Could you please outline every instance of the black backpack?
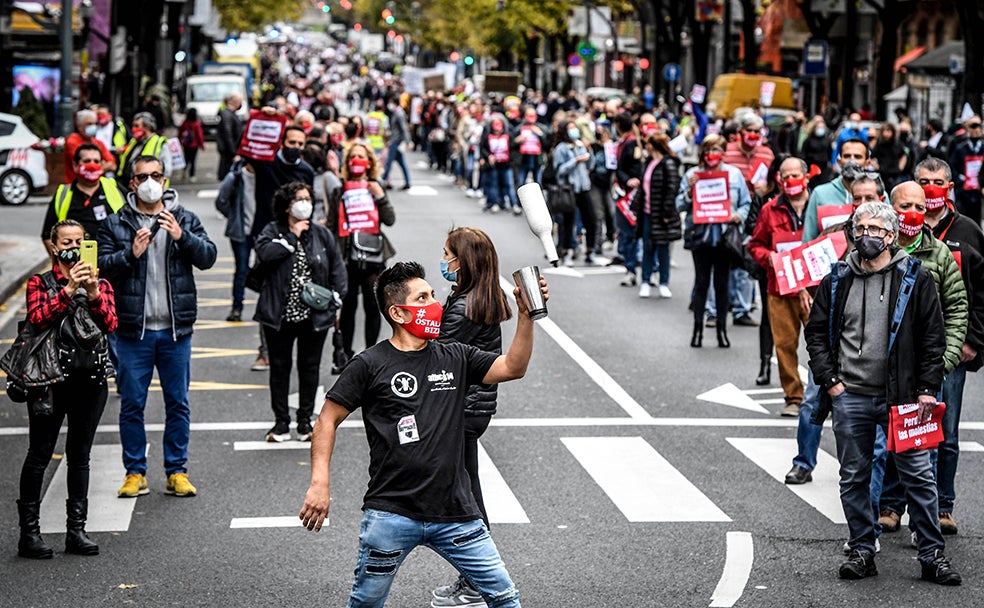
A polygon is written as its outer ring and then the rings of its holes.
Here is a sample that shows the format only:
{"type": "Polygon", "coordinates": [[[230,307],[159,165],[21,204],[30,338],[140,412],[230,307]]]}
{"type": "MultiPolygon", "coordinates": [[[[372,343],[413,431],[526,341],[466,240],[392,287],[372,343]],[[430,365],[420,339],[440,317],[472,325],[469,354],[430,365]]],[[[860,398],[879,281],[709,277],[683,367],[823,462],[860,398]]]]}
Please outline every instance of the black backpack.
{"type": "Polygon", "coordinates": [[[546,161],[541,176],[540,185],[545,189],[549,187],[558,185],[556,169],[552,160],[552,154],[548,154],[545,159],[546,161]]]}

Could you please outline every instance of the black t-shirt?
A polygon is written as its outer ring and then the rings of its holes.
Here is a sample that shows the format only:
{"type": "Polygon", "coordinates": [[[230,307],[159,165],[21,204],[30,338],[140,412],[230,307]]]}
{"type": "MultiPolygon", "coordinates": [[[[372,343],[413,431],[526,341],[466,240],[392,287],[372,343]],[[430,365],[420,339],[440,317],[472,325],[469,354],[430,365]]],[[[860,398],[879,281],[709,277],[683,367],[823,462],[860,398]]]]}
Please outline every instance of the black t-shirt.
{"type": "Polygon", "coordinates": [[[327,394],[327,398],[351,411],[361,407],[370,450],[369,481],[363,507],[387,511],[420,521],[443,522],[471,521],[481,516],[471,491],[470,481],[464,466],[464,406],[468,386],[481,382],[498,355],[459,343],[441,344],[431,340],[422,351],[401,352],[386,340],[359,354],[350,362],[327,394]]]}
{"type": "MultiPolygon", "coordinates": [[[[108,202],[101,183],[91,198],[77,188],[76,181],[70,186],[72,190],[72,198],[66,218],[77,221],[83,226],[87,239],[96,240],[101,222],[114,213],[108,202]]],[[[41,233],[42,239],[49,239],[51,229],[58,221],[55,208],[57,193],[52,199],[48,207],[41,233]]]]}

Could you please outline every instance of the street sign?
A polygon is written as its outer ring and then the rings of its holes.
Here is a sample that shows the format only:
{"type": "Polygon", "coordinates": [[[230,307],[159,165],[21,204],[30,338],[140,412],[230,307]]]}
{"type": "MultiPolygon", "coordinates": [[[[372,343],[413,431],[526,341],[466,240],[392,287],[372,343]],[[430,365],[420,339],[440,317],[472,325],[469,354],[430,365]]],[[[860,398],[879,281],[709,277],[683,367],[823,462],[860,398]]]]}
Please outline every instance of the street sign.
{"type": "Polygon", "coordinates": [[[828,46],[826,41],[820,40],[812,40],[805,45],[803,51],[803,63],[802,68],[804,76],[813,77],[821,77],[826,75],[827,71],[828,46]]]}
{"type": "Polygon", "coordinates": [[[760,103],[762,106],[769,107],[772,105],[777,83],[770,81],[763,81],[760,86],[760,103]]]}
{"type": "Polygon", "coordinates": [[[669,82],[675,82],[679,81],[682,69],[680,65],[673,63],[664,64],[663,73],[663,79],[669,82]]]}
{"type": "Polygon", "coordinates": [[[961,54],[951,54],[949,58],[949,72],[954,75],[963,74],[965,70],[965,56],[961,54]]]}

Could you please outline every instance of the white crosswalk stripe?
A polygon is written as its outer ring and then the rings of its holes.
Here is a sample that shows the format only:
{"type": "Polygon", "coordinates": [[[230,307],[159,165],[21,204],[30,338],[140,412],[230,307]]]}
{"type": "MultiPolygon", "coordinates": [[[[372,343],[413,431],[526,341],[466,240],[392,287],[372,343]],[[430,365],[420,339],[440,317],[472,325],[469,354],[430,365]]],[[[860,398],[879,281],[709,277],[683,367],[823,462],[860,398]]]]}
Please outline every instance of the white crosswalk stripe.
{"type": "Polygon", "coordinates": [[[478,449],[478,464],[483,496],[490,523],[503,524],[522,524],[531,523],[525,511],[483,446],[479,442],[478,449]]]}
{"type": "MultiPolygon", "coordinates": [[[[128,530],[136,499],[117,499],[117,489],[122,483],[126,472],[122,464],[122,449],[120,445],[94,445],[90,454],[90,482],[88,498],[88,518],[85,530],[92,532],[119,532],[128,530]]],[[[42,500],[40,521],[42,533],[62,533],[66,532],[65,502],[67,498],[67,462],[62,458],[42,500]]]]}
{"type": "Polygon", "coordinates": [[[694,521],[728,522],[732,520],[681,473],[641,437],[578,437],[560,439],[568,449],[630,522],[683,522],[694,521]]]}

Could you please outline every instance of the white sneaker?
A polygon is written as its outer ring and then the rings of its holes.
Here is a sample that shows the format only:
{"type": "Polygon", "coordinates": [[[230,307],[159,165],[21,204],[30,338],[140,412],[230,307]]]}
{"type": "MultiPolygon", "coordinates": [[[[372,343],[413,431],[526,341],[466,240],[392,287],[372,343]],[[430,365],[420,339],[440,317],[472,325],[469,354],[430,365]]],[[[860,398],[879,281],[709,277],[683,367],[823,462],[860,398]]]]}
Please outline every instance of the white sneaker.
{"type": "Polygon", "coordinates": [[[659,285],[658,288],[659,297],[664,299],[668,299],[672,298],[672,293],[668,286],[664,285],[659,285]]]}
{"type": "Polygon", "coordinates": [[[640,298],[649,298],[651,294],[651,286],[647,283],[641,283],[639,290],[639,294],[638,294],[640,298]]]}
{"type": "MultiPolygon", "coordinates": [[[[842,551],[844,555],[850,555],[851,551],[849,544],[846,541],[842,547],[842,551]]],[[[875,540],[875,552],[878,553],[880,552],[880,542],[877,537],[875,540]]]]}
{"type": "Polygon", "coordinates": [[[634,272],[627,272],[623,279],[620,283],[621,286],[635,286],[637,282],[636,276],[634,272]]]}
{"type": "Polygon", "coordinates": [[[563,262],[564,267],[574,267],[573,252],[569,251],[564,257],[563,262]]]}

